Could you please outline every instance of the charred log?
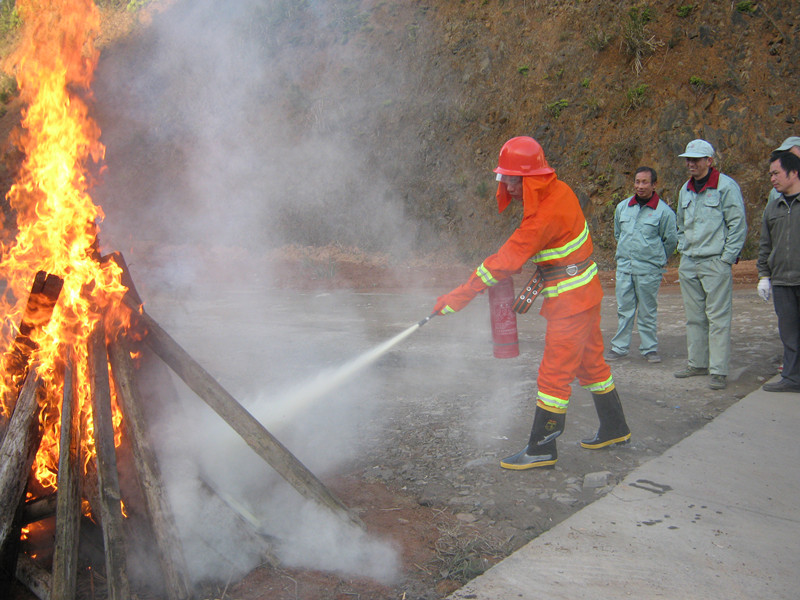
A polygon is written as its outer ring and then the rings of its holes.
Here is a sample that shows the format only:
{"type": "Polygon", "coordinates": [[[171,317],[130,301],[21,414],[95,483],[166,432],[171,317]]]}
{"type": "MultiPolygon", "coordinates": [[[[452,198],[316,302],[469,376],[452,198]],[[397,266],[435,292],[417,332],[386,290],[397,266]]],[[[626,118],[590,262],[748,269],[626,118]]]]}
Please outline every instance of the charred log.
{"type": "Polygon", "coordinates": [[[25,502],[23,512],[22,523],[25,525],[39,521],[53,516],[56,512],[57,498],[57,494],[53,493],[48,495],[36,498],[25,502]]]}
{"type": "Polygon", "coordinates": [[[78,563],[78,552],[81,510],[80,485],[80,421],[77,406],[77,395],[72,361],[68,358],[65,368],[61,417],[60,451],[58,471],[58,487],[56,511],[56,526],[52,572],[52,597],[56,600],[75,598],[78,563]]]}
{"type": "Polygon", "coordinates": [[[3,437],[21,386],[27,374],[31,354],[37,348],[31,335],[49,321],[64,282],[62,278],[39,270],[34,279],[17,335],[3,359],[4,376],[9,384],[8,391],[0,401],[0,441],[3,437]]]}
{"type": "MultiPolygon", "coordinates": [[[[51,591],[51,577],[50,572],[40,565],[33,559],[24,554],[20,554],[16,568],[16,578],[23,584],[35,595],[41,600],[53,600],[66,597],[53,595],[51,591]]],[[[74,598],[73,594],[70,598],[74,598]]]]}
{"type": "Polygon", "coordinates": [[[95,428],[96,461],[100,499],[100,518],[104,541],[106,570],[110,600],[127,600],[130,596],[130,588],[127,572],[127,562],[124,541],[121,502],[115,452],[107,353],[105,343],[105,330],[102,321],[98,321],[89,339],[89,360],[90,382],[92,386],[91,402],[95,428]]]}
{"type": "Polygon", "coordinates": [[[40,380],[34,369],[30,369],[16,404],[16,408],[9,424],[7,433],[0,448],[0,597],[5,598],[10,596],[10,587],[14,579],[19,551],[24,498],[28,478],[40,440],[38,419],[39,407],[37,396],[40,380]]]}
{"type": "Polygon", "coordinates": [[[190,597],[190,587],[186,577],[187,571],[182,548],[175,523],[164,492],[164,484],[155,454],[146,431],[146,423],[140,407],[142,403],[140,393],[134,377],[134,370],[130,357],[130,352],[124,340],[116,340],[109,344],[109,355],[121,407],[125,417],[124,424],[133,449],[133,456],[148,515],[153,528],[168,595],[171,600],[183,600],[190,597]]]}

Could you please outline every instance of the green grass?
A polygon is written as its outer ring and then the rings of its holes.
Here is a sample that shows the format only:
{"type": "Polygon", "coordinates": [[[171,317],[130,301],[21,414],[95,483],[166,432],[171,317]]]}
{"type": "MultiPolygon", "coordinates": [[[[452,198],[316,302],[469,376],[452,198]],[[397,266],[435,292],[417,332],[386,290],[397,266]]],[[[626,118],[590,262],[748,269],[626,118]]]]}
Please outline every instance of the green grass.
{"type": "Polygon", "coordinates": [[[20,27],[21,21],[15,4],[15,0],[2,0],[0,3],[0,38],[4,38],[20,27]]]}
{"type": "Polygon", "coordinates": [[[13,76],[7,75],[0,75],[0,103],[7,104],[10,100],[18,95],[19,91],[16,80],[13,76]]]}
{"type": "Polygon", "coordinates": [[[559,118],[562,111],[569,106],[568,100],[562,98],[546,105],[547,110],[555,119],[559,118]]]}
{"type": "MultiPolygon", "coordinates": [[[[17,9],[15,0],[0,0],[0,41],[4,41],[12,33],[20,28],[22,24],[22,20],[17,9]]],[[[137,12],[149,4],[154,0],[96,0],[97,6],[115,9],[124,9],[130,12],[137,12]]]]}
{"type": "Polygon", "coordinates": [[[609,44],[613,37],[613,36],[600,27],[595,27],[593,31],[588,34],[586,41],[587,45],[596,52],[599,52],[605,49],[609,44]]]}
{"type": "Polygon", "coordinates": [[[712,83],[707,81],[702,78],[698,76],[691,76],[689,79],[689,83],[693,91],[698,94],[701,94],[714,87],[712,83]]]}
{"type": "Polygon", "coordinates": [[[136,12],[147,6],[152,0],[129,0],[126,6],[126,10],[130,12],[136,12]]]}
{"type": "Polygon", "coordinates": [[[647,91],[649,87],[647,84],[642,83],[635,87],[628,90],[627,95],[628,102],[631,109],[635,109],[641,106],[645,102],[647,95],[647,91]]]}
{"type": "Polygon", "coordinates": [[[627,54],[632,57],[635,70],[637,74],[642,70],[644,59],[654,53],[663,43],[650,33],[647,26],[654,18],[653,10],[649,7],[645,6],[640,8],[631,8],[622,28],[622,45],[627,54]]]}

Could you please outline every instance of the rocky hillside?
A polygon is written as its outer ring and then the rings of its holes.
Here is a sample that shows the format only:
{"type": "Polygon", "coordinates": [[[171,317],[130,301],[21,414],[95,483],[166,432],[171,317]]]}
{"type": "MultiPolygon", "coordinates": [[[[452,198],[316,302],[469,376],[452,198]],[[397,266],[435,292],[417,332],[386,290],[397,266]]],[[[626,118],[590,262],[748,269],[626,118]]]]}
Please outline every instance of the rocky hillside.
{"type": "Polygon", "coordinates": [[[631,191],[632,172],[643,163],[659,172],[659,193],[674,205],[677,190],[686,177],[683,160],[677,157],[688,140],[702,136],[718,148],[720,168],[740,182],[747,203],[750,232],[744,257],[753,258],[763,200],[769,189],[765,158],[786,136],[800,134],[800,99],[797,94],[800,51],[800,4],[797,0],[662,2],[495,0],[392,1],[386,0],[278,0],[236,3],[236,11],[222,2],[149,2],[136,28],[124,28],[116,39],[107,33],[98,76],[97,117],[109,148],[109,189],[100,195],[110,221],[124,177],[113,173],[148,170],[124,192],[126,204],[149,202],[170,181],[195,182],[196,178],[174,173],[193,161],[188,154],[208,133],[192,132],[181,112],[192,107],[186,95],[201,96],[204,128],[213,115],[243,129],[217,166],[237,155],[259,155],[259,170],[238,175],[238,180],[258,180],[260,189],[284,188],[280,178],[304,183],[317,203],[298,202],[303,191],[292,191],[267,220],[281,232],[280,240],[305,245],[343,244],[377,252],[397,250],[389,240],[399,219],[414,223],[412,250],[426,255],[451,249],[449,256],[471,262],[493,251],[518,222],[518,215],[495,214],[493,169],[502,142],[515,135],[532,135],[542,143],[550,162],[579,195],[588,216],[602,266],[611,266],[613,205],[631,191]],[[165,32],[183,27],[181,40],[198,35],[190,52],[163,41],[165,32]],[[246,56],[259,65],[227,79],[215,79],[214,69],[231,71],[246,56]],[[358,154],[356,170],[337,180],[344,149],[358,154]],[[216,47],[198,67],[191,64],[212,42],[232,51],[229,65],[216,47]],[[244,87],[257,101],[257,109],[242,108],[232,96],[244,87]],[[145,86],[142,73],[169,54],[175,64],[159,68],[145,86]],[[328,140],[324,153],[302,155],[308,139],[328,140]],[[394,212],[386,212],[372,197],[391,200],[394,212]],[[280,161],[290,153],[294,159],[285,167],[280,161]]]}
{"type": "Polygon", "coordinates": [[[525,134],[538,138],[561,178],[572,185],[584,203],[599,253],[613,249],[610,222],[615,202],[630,192],[631,175],[638,165],[650,165],[659,172],[659,192],[673,204],[686,173],[683,160],[677,157],[687,141],[697,136],[710,140],[718,151],[721,168],[740,183],[747,203],[750,229],[746,256],[753,256],[762,202],[769,189],[764,159],[786,136],[800,133],[800,99],[796,92],[800,51],[800,4],[793,0],[766,3],[703,1],[692,4],[587,1],[553,2],[482,0],[412,4],[415,10],[398,8],[399,3],[383,3],[369,13],[370,30],[357,34],[366,45],[392,43],[397,61],[413,65],[414,76],[389,111],[375,111],[380,133],[371,140],[381,150],[375,165],[390,173],[399,166],[392,156],[409,157],[402,179],[408,182],[407,205],[457,239],[464,253],[479,255],[492,250],[510,220],[493,216],[491,171],[502,143],[511,136],[525,134]]]}

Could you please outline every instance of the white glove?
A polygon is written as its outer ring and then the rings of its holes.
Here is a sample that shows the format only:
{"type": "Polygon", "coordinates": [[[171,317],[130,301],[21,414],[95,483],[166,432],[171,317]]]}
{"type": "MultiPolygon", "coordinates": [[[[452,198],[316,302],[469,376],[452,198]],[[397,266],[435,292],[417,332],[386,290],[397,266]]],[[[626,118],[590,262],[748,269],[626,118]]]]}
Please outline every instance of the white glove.
{"type": "Polygon", "coordinates": [[[771,292],[771,282],[769,277],[761,277],[757,287],[758,295],[766,302],[769,300],[771,292]]]}

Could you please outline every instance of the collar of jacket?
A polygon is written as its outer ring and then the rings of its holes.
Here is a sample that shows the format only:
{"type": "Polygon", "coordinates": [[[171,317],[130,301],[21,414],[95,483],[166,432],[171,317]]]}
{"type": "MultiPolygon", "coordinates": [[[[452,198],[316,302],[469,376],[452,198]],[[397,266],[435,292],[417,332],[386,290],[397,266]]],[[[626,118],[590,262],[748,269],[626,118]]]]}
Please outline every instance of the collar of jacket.
{"type": "MultiPolygon", "coordinates": [[[[647,203],[644,204],[643,207],[645,206],[655,210],[658,204],[660,198],[655,190],[652,196],[647,203]]],[[[633,206],[638,204],[637,197],[635,193],[629,201],[628,206],[633,206]]]]}
{"type": "Polygon", "coordinates": [[[780,194],[777,200],[781,201],[790,207],[796,201],[800,201],[800,194],[796,194],[788,196],[784,194],[780,194]]]}
{"type": "Polygon", "coordinates": [[[690,178],[687,183],[687,190],[699,193],[707,189],[717,189],[719,181],[720,172],[713,167],[711,167],[706,182],[700,190],[695,189],[694,179],[690,178]]]}
{"type": "MultiPolygon", "coordinates": [[[[535,201],[538,196],[538,191],[545,188],[557,178],[555,172],[550,174],[539,176],[523,176],[523,205],[527,205],[530,202],[535,201]]],[[[498,212],[502,213],[510,203],[512,199],[508,193],[505,183],[499,182],[496,195],[498,206],[498,212]]]]}

